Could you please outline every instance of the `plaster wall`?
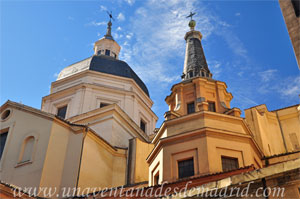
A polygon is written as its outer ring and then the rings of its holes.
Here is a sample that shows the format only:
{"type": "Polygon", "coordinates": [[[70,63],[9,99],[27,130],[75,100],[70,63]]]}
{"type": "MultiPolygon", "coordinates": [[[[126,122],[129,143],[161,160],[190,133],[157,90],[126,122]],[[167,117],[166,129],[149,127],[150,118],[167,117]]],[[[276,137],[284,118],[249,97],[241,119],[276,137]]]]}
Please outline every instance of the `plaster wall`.
{"type": "Polygon", "coordinates": [[[46,118],[17,109],[12,107],[7,107],[11,112],[9,117],[5,120],[0,122],[1,132],[4,132],[8,130],[8,134],[1,160],[0,165],[0,172],[1,180],[7,183],[16,185],[20,187],[39,187],[41,179],[45,158],[47,152],[47,148],[51,133],[52,121],[46,118]],[[24,163],[20,163],[20,155],[24,141],[28,136],[34,136],[35,140],[31,161],[24,163]]]}
{"type": "Polygon", "coordinates": [[[106,143],[100,140],[94,135],[89,133],[85,138],[82,156],[80,172],[79,181],[78,185],[82,190],[89,187],[98,190],[105,188],[115,187],[125,184],[126,166],[126,150],[118,149],[119,150],[114,149],[106,143]]]}

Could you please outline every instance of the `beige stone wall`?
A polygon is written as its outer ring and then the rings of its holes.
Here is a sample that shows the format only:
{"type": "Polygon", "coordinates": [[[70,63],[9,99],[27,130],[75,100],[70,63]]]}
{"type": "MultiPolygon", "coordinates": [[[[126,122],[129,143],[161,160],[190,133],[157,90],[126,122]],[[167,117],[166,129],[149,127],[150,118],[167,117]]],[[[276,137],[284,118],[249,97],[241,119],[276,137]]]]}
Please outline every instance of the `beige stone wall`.
{"type": "Polygon", "coordinates": [[[143,132],[137,124],[133,121],[131,119],[118,105],[113,104],[108,106],[98,109],[92,111],[69,119],[71,122],[79,124],[88,124],[91,129],[92,129],[99,135],[111,144],[111,145],[121,147],[128,147],[129,139],[135,138],[139,138],[145,141],[148,141],[148,137],[146,133],[143,132]]]}
{"type": "Polygon", "coordinates": [[[121,48],[120,47],[116,41],[104,38],[103,38],[94,43],[94,53],[95,55],[99,55],[98,52],[100,49],[102,55],[105,55],[105,50],[109,50],[111,51],[111,55],[110,56],[114,57],[112,53],[112,52],[116,54],[116,58],[118,59],[119,57],[119,53],[121,48]]]}
{"type": "Polygon", "coordinates": [[[300,68],[300,20],[299,16],[298,19],[295,14],[295,13],[291,0],[279,0],[280,7],[285,21],[290,38],[294,49],[295,55],[298,64],[299,70],[300,68]]]}
{"type": "Polygon", "coordinates": [[[101,102],[112,104],[118,104],[125,113],[138,125],[140,125],[140,119],[144,120],[147,123],[146,128],[146,134],[152,134],[158,118],[151,109],[153,103],[149,97],[140,89],[132,79],[124,78],[92,71],[85,71],[80,73],[55,82],[52,85],[51,94],[43,98],[42,105],[42,110],[50,113],[57,114],[57,108],[64,105],[68,105],[66,118],[70,118],[99,108],[101,102]]]}

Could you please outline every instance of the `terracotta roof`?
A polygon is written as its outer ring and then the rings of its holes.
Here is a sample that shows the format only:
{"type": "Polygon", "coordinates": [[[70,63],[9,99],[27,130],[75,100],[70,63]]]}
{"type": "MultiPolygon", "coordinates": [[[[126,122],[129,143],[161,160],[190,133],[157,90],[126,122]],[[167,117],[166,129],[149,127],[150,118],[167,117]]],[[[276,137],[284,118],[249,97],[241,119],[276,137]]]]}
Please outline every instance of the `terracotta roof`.
{"type": "MultiPolygon", "coordinates": [[[[167,193],[171,194],[174,193],[175,189],[180,189],[184,187],[188,184],[189,189],[193,187],[199,186],[203,184],[226,178],[230,176],[239,174],[252,171],[256,169],[253,167],[255,166],[252,165],[244,167],[235,170],[210,174],[193,176],[188,178],[185,178],[171,182],[167,183],[163,183],[163,186],[159,185],[144,187],[143,186],[144,192],[145,193],[149,189],[153,189],[154,194],[156,190],[160,188],[162,189],[162,193],[164,193],[166,189],[170,189],[170,192],[167,193]]],[[[133,190],[131,189],[138,187],[135,185],[131,185],[133,186],[124,186],[112,188],[108,190],[104,190],[92,193],[89,194],[89,197],[102,198],[125,198],[122,194],[126,193],[127,190],[133,190]],[[110,196],[109,195],[111,191],[117,194],[114,194],[110,196]]],[[[132,193],[133,197],[125,197],[128,198],[144,198],[138,190],[139,189],[134,189],[132,193]]],[[[84,196],[80,196],[78,197],[85,198],[84,196]]]]}
{"type": "Polygon", "coordinates": [[[268,159],[276,157],[281,157],[282,156],[289,155],[297,153],[300,153],[300,150],[296,151],[294,151],[285,153],[277,154],[270,156],[266,156],[261,159],[263,160],[268,159]]]}

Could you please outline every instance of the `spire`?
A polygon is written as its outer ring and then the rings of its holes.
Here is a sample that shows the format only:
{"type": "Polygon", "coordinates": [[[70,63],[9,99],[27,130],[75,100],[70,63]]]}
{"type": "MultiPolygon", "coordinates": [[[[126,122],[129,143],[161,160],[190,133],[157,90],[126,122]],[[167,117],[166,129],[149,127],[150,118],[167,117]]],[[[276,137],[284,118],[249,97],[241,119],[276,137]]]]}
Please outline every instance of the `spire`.
{"type": "Polygon", "coordinates": [[[213,77],[209,70],[201,43],[202,35],[199,31],[194,30],[196,25],[196,21],[192,19],[192,16],[196,14],[191,12],[189,16],[186,17],[191,17],[191,19],[189,22],[190,31],[186,33],[185,37],[184,37],[186,41],[186,52],[182,80],[186,80],[195,77],[204,77],[209,78],[213,77]]]}
{"type": "Polygon", "coordinates": [[[94,55],[99,56],[105,55],[106,56],[114,57],[114,58],[118,59],[120,50],[120,46],[118,44],[113,38],[111,34],[111,28],[112,24],[111,19],[115,20],[114,19],[112,16],[112,13],[107,12],[110,18],[110,20],[109,20],[106,33],[103,38],[95,42],[94,47],[94,55]]]}
{"type": "Polygon", "coordinates": [[[112,24],[111,19],[115,20],[114,19],[112,15],[112,12],[108,12],[107,10],[107,14],[108,14],[110,19],[107,25],[108,25],[106,35],[104,37],[108,39],[114,40],[111,34],[111,28],[112,24]]]}
{"type": "Polygon", "coordinates": [[[107,27],[107,31],[105,35],[103,36],[107,39],[109,39],[114,40],[111,34],[111,27],[112,25],[111,20],[110,20],[107,25],[109,25],[107,27]]]}

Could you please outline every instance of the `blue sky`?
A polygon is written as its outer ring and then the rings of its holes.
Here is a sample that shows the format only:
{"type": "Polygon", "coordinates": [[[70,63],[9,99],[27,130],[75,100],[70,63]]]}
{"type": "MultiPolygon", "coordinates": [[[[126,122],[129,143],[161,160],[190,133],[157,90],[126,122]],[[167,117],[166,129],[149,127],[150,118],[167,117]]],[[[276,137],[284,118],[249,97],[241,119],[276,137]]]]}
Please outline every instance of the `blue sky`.
{"type": "Polygon", "coordinates": [[[299,103],[300,85],[300,75],[286,27],[277,1],[215,1],[179,0],[136,0],[66,1],[5,1],[1,2],[1,72],[1,105],[8,99],[38,108],[40,108],[42,97],[49,94],[50,84],[56,79],[57,75],[64,67],[93,55],[93,43],[105,34],[108,18],[105,10],[111,10],[115,19],[112,32],[115,39],[121,46],[120,59],[126,61],[136,72],[147,85],[154,103],[153,110],[159,116],[158,127],[163,120],[163,114],[168,108],[164,100],[166,96],[170,94],[170,89],[173,84],[179,82],[183,69],[185,46],[184,35],[188,28],[188,19],[184,18],[192,10],[196,12],[195,19],[197,23],[196,29],[201,31],[203,35],[203,47],[213,78],[227,83],[229,92],[233,93],[232,107],[238,107],[242,110],[259,104],[267,104],[268,109],[272,110],[299,103]]]}

